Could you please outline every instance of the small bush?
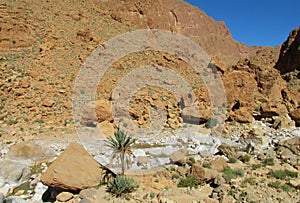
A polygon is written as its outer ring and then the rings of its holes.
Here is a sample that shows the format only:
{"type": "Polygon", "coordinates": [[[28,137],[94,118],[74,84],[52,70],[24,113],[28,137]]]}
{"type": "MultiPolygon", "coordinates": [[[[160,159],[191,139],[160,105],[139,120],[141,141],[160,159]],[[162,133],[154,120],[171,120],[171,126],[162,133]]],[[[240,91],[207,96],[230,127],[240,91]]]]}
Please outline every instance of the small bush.
{"type": "Polygon", "coordinates": [[[198,181],[196,177],[195,176],[191,176],[189,177],[181,178],[179,183],[178,186],[179,187],[187,187],[194,188],[192,187],[197,188],[198,186],[198,181]]]}
{"type": "Polygon", "coordinates": [[[275,162],[273,158],[266,158],[268,159],[264,159],[262,162],[264,166],[274,166],[275,164],[275,162]]]}
{"type": "Polygon", "coordinates": [[[255,179],[251,177],[252,178],[247,178],[244,180],[243,181],[241,185],[242,187],[246,187],[248,185],[246,184],[254,185],[255,183],[255,179]]]}
{"type": "Polygon", "coordinates": [[[227,193],[231,196],[233,196],[239,192],[235,189],[232,189],[227,193]]]}
{"type": "Polygon", "coordinates": [[[150,198],[153,199],[155,197],[155,193],[151,192],[150,194],[150,198]]]}
{"type": "Polygon", "coordinates": [[[44,120],[42,119],[37,119],[33,122],[36,122],[40,124],[43,124],[44,122],[44,120]]]}
{"type": "Polygon", "coordinates": [[[130,193],[136,190],[139,186],[135,181],[134,179],[125,177],[126,176],[118,176],[109,182],[108,183],[108,191],[112,193],[113,194],[118,197],[124,195],[122,194],[130,193]]]}
{"type": "Polygon", "coordinates": [[[230,157],[229,159],[229,163],[236,163],[237,161],[237,159],[233,157],[230,157]]]}
{"type": "Polygon", "coordinates": [[[284,183],[281,187],[282,190],[286,192],[289,192],[294,188],[290,185],[285,183],[285,185],[284,183]]]}
{"type": "Polygon", "coordinates": [[[253,171],[254,170],[261,168],[261,164],[253,164],[252,167],[253,171]]]}
{"type": "Polygon", "coordinates": [[[297,172],[293,172],[285,169],[286,170],[277,170],[273,171],[273,169],[269,174],[270,177],[275,177],[277,179],[285,180],[289,177],[292,178],[296,178],[298,177],[298,173],[297,172]]]}
{"type": "Polygon", "coordinates": [[[203,163],[203,167],[206,168],[212,169],[210,168],[212,168],[211,163],[206,161],[206,162],[203,163]]]}
{"type": "Polygon", "coordinates": [[[232,169],[229,167],[225,167],[224,170],[223,176],[226,182],[228,183],[233,179],[234,179],[238,177],[243,177],[244,175],[244,170],[242,169],[232,169]]]}
{"type": "Polygon", "coordinates": [[[239,198],[243,198],[247,196],[247,192],[241,192],[239,196],[241,197],[239,198]]]}
{"type": "Polygon", "coordinates": [[[13,125],[18,123],[18,121],[16,120],[9,120],[7,123],[7,125],[13,125]]]}
{"type": "Polygon", "coordinates": [[[193,157],[189,157],[188,161],[187,159],[187,163],[190,167],[191,166],[196,163],[195,159],[193,157]]]}
{"type": "Polygon", "coordinates": [[[213,118],[211,118],[205,123],[205,127],[207,128],[211,128],[215,127],[218,123],[217,119],[213,118]]]}
{"type": "Polygon", "coordinates": [[[173,174],[172,177],[172,179],[179,179],[180,177],[180,175],[178,174],[173,174]]]}
{"type": "Polygon", "coordinates": [[[281,186],[281,182],[277,180],[278,181],[268,183],[268,186],[276,189],[280,189],[280,187],[283,191],[287,192],[290,192],[293,188],[292,186],[286,183],[282,185],[281,186]]]}
{"type": "Polygon", "coordinates": [[[241,157],[241,161],[244,163],[248,163],[250,160],[251,156],[247,154],[241,157]]]}
{"type": "Polygon", "coordinates": [[[269,181],[268,186],[273,188],[278,189],[281,187],[281,182],[280,181],[276,181],[274,182],[270,182],[269,181]]]}

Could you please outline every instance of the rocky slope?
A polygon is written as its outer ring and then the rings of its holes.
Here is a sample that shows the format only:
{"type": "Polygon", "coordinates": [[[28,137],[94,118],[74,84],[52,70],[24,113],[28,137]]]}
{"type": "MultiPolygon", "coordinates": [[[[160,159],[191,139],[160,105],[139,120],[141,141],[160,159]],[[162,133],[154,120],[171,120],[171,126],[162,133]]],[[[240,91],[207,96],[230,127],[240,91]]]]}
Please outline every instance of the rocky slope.
{"type": "MultiPolygon", "coordinates": [[[[202,11],[184,2],[169,0],[165,2],[148,0],[142,3],[138,1],[89,1],[68,3],[64,2],[45,2],[41,1],[35,4],[30,4],[24,1],[17,2],[3,1],[1,5],[1,54],[0,58],[1,76],[0,86],[2,93],[1,99],[0,120],[4,124],[0,134],[12,136],[16,134],[24,136],[30,130],[39,131],[72,125],[72,91],[76,77],[87,56],[100,44],[113,37],[132,30],[150,28],[163,29],[182,34],[192,38],[207,52],[213,57],[213,61],[219,70],[228,94],[228,119],[244,123],[251,123],[254,118],[266,117],[274,122],[279,117],[284,120],[283,126],[291,126],[286,114],[297,109],[299,94],[295,89],[290,91],[278,73],[273,67],[278,59],[278,48],[247,47],[233,40],[228,30],[223,22],[216,22],[202,11]],[[245,84],[241,81],[243,77],[248,78],[245,84]],[[67,9],[59,11],[59,6],[67,9]],[[238,59],[242,60],[235,64],[238,59]]],[[[164,66],[180,73],[193,87],[198,100],[197,108],[205,115],[201,122],[208,120],[210,116],[209,110],[210,102],[209,96],[204,84],[187,63],[171,55],[164,53],[149,52],[146,56],[139,53],[133,54],[121,59],[112,66],[103,79],[98,91],[98,98],[110,100],[112,91],[116,86],[122,77],[138,66],[153,64],[164,66]]],[[[149,125],[149,107],[154,104],[161,106],[167,111],[176,111],[175,117],[167,121],[168,125],[177,128],[182,121],[178,105],[172,96],[166,93],[145,90],[139,93],[136,99],[132,100],[130,115],[137,120],[137,125],[149,125]],[[165,98],[161,101],[157,100],[153,103],[146,95],[153,92],[152,99],[158,94],[165,94],[165,98]],[[164,107],[171,102],[168,108],[164,107]]],[[[106,124],[109,129],[113,129],[113,124],[106,124]]],[[[100,117],[97,121],[104,121],[100,117]]]]}

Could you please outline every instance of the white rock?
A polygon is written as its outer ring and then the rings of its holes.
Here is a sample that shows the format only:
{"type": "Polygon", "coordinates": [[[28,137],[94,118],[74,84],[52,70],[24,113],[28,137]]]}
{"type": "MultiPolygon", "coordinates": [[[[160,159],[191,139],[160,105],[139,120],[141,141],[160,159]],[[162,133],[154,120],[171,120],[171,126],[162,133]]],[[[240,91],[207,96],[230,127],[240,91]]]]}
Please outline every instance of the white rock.
{"type": "Polygon", "coordinates": [[[25,200],[20,197],[16,196],[15,196],[12,201],[12,203],[27,203],[29,202],[25,200]]]}
{"type": "Polygon", "coordinates": [[[3,203],[4,201],[4,194],[2,193],[0,193],[0,203],[3,203]]]}
{"type": "Polygon", "coordinates": [[[13,186],[7,183],[6,183],[1,187],[0,188],[0,193],[2,193],[6,195],[8,192],[9,194],[9,190],[10,192],[12,187],[13,189],[13,186]]]}
{"type": "Polygon", "coordinates": [[[153,167],[165,165],[170,163],[170,159],[168,158],[155,158],[151,163],[151,167],[153,167]]]}
{"type": "Polygon", "coordinates": [[[4,178],[6,182],[11,183],[15,183],[22,182],[30,177],[30,169],[26,164],[19,162],[7,160],[6,160],[0,163],[0,176],[4,178]]]}
{"type": "Polygon", "coordinates": [[[169,156],[179,149],[179,147],[169,146],[165,146],[167,147],[164,147],[160,150],[162,150],[162,156],[169,156]]]}
{"type": "Polygon", "coordinates": [[[135,149],[137,150],[133,150],[132,154],[136,157],[145,156],[146,156],[146,154],[144,150],[142,149],[135,149]]]}
{"type": "Polygon", "coordinates": [[[291,134],[294,136],[300,136],[300,129],[295,129],[291,131],[291,134]]]}
{"type": "Polygon", "coordinates": [[[39,181],[36,185],[36,186],[34,190],[35,194],[34,195],[31,199],[33,201],[41,201],[42,199],[42,197],[45,192],[48,188],[48,187],[44,185],[40,182],[39,181]]]}
{"type": "Polygon", "coordinates": [[[94,157],[95,160],[102,165],[106,165],[110,164],[110,156],[100,155],[98,155],[94,157]]]}

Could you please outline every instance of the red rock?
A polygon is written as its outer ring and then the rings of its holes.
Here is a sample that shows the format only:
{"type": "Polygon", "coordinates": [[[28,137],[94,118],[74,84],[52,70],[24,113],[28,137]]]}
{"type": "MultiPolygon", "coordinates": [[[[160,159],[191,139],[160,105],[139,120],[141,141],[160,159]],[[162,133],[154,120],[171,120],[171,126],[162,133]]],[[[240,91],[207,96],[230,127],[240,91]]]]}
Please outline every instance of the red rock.
{"type": "Polygon", "coordinates": [[[59,156],[49,167],[42,175],[41,178],[42,183],[50,187],[57,188],[64,190],[71,191],[76,191],[98,185],[102,179],[102,174],[103,170],[100,164],[96,162],[93,158],[80,144],[76,143],[71,143],[59,156]]]}
{"type": "Polygon", "coordinates": [[[297,126],[300,126],[300,109],[297,109],[291,112],[289,113],[291,114],[289,114],[293,121],[294,120],[295,121],[297,126]]]}
{"type": "Polygon", "coordinates": [[[300,48],[299,50],[300,42],[300,26],[292,31],[291,32],[288,38],[283,44],[281,47],[280,54],[278,61],[275,67],[276,68],[283,74],[291,71],[298,70],[300,69],[300,48]]]}
{"type": "Polygon", "coordinates": [[[42,106],[48,107],[52,107],[55,103],[55,101],[48,99],[44,99],[42,102],[42,106]]]}
{"type": "Polygon", "coordinates": [[[60,202],[66,202],[72,199],[73,198],[73,194],[69,192],[63,192],[59,193],[56,197],[56,200],[60,202]]]}
{"type": "Polygon", "coordinates": [[[205,168],[197,164],[193,164],[191,168],[189,173],[188,176],[195,176],[198,180],[200,182],[204,182],[209,181],[216,178],[218,174],[218,172],[216,170],[205,168]]]}
{"type": "Polygon", "coordinates": [[[186,163],[188,156],[188,150],[185,148],[181,148],[183,149],[180,149],[172,154],[170,157],[171,162],[179,165],[184,165],[186,163]]]}
{"type": "Polygon", "coordinates": [[[112,115],[112,108],[111,103],[107,100],[101,99],[103,100],[96,100],[98,101],[88,103],[84,110],[82,114],[82,119],[81,123],[85,125],[96,123],[96,122],[109,121],[109,122],[113,120],[112,115]]]}

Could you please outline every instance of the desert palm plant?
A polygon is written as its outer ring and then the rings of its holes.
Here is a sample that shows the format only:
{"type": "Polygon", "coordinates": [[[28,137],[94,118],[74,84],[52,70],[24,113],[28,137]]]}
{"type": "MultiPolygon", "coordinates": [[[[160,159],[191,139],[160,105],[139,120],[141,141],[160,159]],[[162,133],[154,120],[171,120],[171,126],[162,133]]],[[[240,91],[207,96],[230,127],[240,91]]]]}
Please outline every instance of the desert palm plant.
{"type": "Polygon", "coordinates": [[[130,193],[136,190],[139,186],[135,181],[134,179],[123,176],[117,176],[112,180],[108,182],[108,191],[117,196],[118,197],[122,196],[123,194],[130,193]]]}
{"type": "Polygon", "coordinates": [[[112,159],[114,159],[118,156],[121,162],[121,172],[123,176],[125,171],[126,166],[126,164],[128,169],[131,164],[131,158],[130,160],[131,148],[132,145],[135,141],[136,140],[131,137],[133,136],[127,136],[127,135],[124,131],[120,130],[117,130],[114,134],[114,138],[110,136],[110,137],[107,138],[106,142],[107,146],[113,149],[112,159]]]}

